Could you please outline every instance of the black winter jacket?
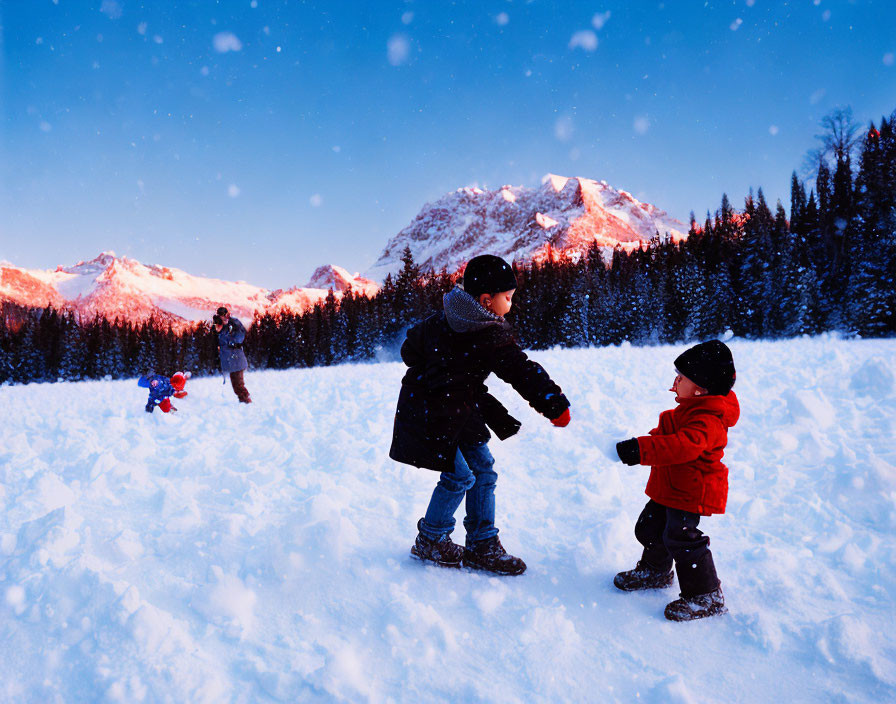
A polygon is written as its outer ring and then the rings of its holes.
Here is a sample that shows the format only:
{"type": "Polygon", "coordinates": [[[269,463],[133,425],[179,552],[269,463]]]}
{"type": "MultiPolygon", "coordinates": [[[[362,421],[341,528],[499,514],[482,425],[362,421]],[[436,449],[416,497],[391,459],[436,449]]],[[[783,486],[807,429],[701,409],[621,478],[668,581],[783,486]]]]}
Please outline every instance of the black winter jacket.
{"type": "Polygon", "coordinates": [[[509,325],[502,320],[469,332],[455,332],[448,323],[445,313],[436,313],[410,329],[401,350],[402,359],[409,367],[403,379],[396,412],[390,457],[396,461],[438,471],[453,471],[458,444],[478,444],[491,438],[486,425],[503,441],[519,430],[520,424],[497,399],[489,394],[484,382],[492,372],[509,384],[538,412],[550,419],[558,418],[570,403],[540,365],[528,359],[514,339],[509,325]]]}

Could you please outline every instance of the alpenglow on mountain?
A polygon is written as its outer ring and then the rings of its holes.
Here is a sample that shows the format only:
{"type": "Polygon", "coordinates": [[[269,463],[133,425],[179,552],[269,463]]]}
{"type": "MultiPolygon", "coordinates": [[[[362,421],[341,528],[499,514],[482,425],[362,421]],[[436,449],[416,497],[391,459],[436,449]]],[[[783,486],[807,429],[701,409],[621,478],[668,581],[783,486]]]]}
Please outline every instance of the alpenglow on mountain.
{"type": "Polygon", "coordinates": [[[47,306],[75,311],[81,320],[99,315],[112,320],[116,318],[138,323],[151,317],[177,326],[210,319],[217,306],[225,305],[235,314],[250,322],[255,313],[287,311],[303,312],[325,297],[331,287],[339,298],[350,285],[355,293],[371,296],[379,289],[375,283],[350,274],[340,267],[327,266],[317,269],[308,286],[273,291],[241,281],[234,282],[194,275],[178,269],[157,265],[146,265],[128,257],[118,257],[112,252],[104,252],[94,259],[66,267],[60,265],[54,270],[32,270],[0,262],[0,302],[7,301],[26,307],[42,308],[47,306]]]}
{"type": "Polygon", "coordinates": [[[626,192],[594,180],[547,175],[539,188],[505,186],[497,190],[462,188],[424,206],[413,222],[392,238],[364,278],[333,264],[317,268],[306,286],[274,291],[240,281],[234,282],[204,277],[161,265],[145,265],[133,259],[105,251],[94,259],[50,270],[25,269],[0,261],[0,300],[27,307],[73,310],[82,320],[97,315],[139,323],[151,316],[178,326],[208,319],[219,304],[227,305],[235,314],[250,320],[256,312],[306,311],[333,290],[339,298],[350,288],[356,294],[374,296],[387,275],[401,270],[401,254],[407,245],[420,268],[456,272],[477,254],[492,253],[510,260],[542,259],[549,251],[572,255],[585,253],[594,242],[608,251],[619,244],[628,250],[657,236],[675,241],[686,238],[687,226],[650,204],[642,203],[626,192]]]}
{"type": "Polygon", "coordinates": [[[583,178],[570,178],[548,174],[539,188],[503,186],[499,189],[462,188],[424,206],[413,222],[391,239],[379,258],[364,275],[381,282],[389,272],[395,274],[401,267],[401,255],[406,246],[410,247],[416,263],[424,269],[456,271],[478,253],[491,253],[509,260],[539,259],[549,251],[566,254],[584,254],[594,241],[600,247],[612,248],[619,244],[630,249],[657,236],[678,241],[687,237],[687,226],[653,205],[640,202],[627,192],[613,188],[606,183],[583,178]]]}

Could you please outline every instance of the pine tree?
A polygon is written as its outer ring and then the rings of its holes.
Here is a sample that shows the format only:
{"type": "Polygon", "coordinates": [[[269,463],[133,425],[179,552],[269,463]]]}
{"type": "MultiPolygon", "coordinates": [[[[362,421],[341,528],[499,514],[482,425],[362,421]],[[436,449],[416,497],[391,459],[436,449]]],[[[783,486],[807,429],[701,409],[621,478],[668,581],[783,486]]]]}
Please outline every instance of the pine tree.
{"type": "Polygon", "coordinates": [[[896,202],[893,183],[888,183],[888,172],[892,167],[888,160],[894,156],[888,148],[887,140],[892,140],[892,133],[884,119],[879,132],[872,123],[864,142],[855,189],[855,203],[856,215],[847,230],[845,259],[848,263],[847,270],[848,282],[845,288],[845,315],[848,326],[865,336],[878,336],[892,331],[891,324],[894,314],[894,280],[891,260],[896,236],[896,202]]]}
{"type": "Polygon", "coordinates": [[[420,269],[416,264],[409,246],[406,246],[401,256],[402,268],[395,280],[395,295],[393,313],[394,318],[399,328],[404,328],[416,322],[424,316],[423,278],[420,269]]]}
{"type": "Polygon", "coordinates": [[[773,281],[771,276],[774,246],[772,236],[774,228],[774,220],[760,187],[756,204],[750,196],[747,201],[746,216],[741,247],[741,293],[743,298],[742,329],[745,335],[755,338],[768,337],[771,332],[769,324],[771,307],[777,292],[772,289],[773,281]]]}
{"type": "Polygon", "coordinates": [[[790,236],[786,212],[780,200],[777,202],[771,239],[773,250],[770,260],[768,295],[768,303],[767,336],[772,337],[781,337],[786,323],[787,312],[785,309],[787,297],[788,276],[790,236]]]}
{"type": "Polygon", "coordinates": [[[11,382],[13,378],[13,368],[11,351],[13,346],[12,336],[7,323],[7,306],[6,302],[0,302],[0,385],[11,382]]]}
{"type": "Polygon", "coordinates": [[[791,181],[791,206],[790,229],[793,232],[800,232],[802,213],[806,206],[806,195],[804,187],[797,176],[796,171],[793,171],[791,181]]]}
{"type": "Polygon", "coordinates": [[[735,293],[732,284],[730,253],[731,242],[724,239],[710,229],[709,234],[699,234],[699,243],[707,288],[707,300],[704,318],[704,328],[701,334],[702,339],[719,335],[734,325],[732,314],[735,293]]]}
{"type": "Polygon", "coordinates": [[[583,259],[576,262],[569,262],[564,268],[562,279],[560,285],[563,291],[563,305],[559,323],[558,335],[561,339],[561,344],[566,347],[580,347],[588,344],[588,316],[589,288],[586,273],[586,264],[583,259]]]}
{"type": "Polygon", "coordinates": [[[18,383],[27,383],[33,381],[48,381],[48,371],[44,351],[40,348],[39,337],[39,323],[42,310],[38,309],[27,314],[18,333],[17,353],[14,357],[13,364],[14,370],[12,379],[18,383]]]}
{"type": "Polygon", "coordinates": [[[59,367],[59,376],[68,381],[76,381],[84,378],[84,360],[87,354],[85,337],[82,328],[75,318],[73,313],[69,313],[63,323],[61,343],[62,351],[59,367]]]}

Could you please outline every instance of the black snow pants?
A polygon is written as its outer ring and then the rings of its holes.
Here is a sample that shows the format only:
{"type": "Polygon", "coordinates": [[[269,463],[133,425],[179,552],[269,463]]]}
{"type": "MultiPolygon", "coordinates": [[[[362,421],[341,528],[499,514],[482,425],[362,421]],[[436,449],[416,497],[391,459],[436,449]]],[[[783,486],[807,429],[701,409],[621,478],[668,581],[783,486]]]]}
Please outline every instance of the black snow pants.
{"type": "Polygon", "coordinates": [[[709,547],[710,539],[697,528],[700,518],[699,514],[666,507],[650,499],[641,513],[635,527],[635,537],[644,547],[642,561],[659,571],[670,571],[674,560],[682,597],[690,597],[711,592],[718,588],[720,584],[709,547]]]}

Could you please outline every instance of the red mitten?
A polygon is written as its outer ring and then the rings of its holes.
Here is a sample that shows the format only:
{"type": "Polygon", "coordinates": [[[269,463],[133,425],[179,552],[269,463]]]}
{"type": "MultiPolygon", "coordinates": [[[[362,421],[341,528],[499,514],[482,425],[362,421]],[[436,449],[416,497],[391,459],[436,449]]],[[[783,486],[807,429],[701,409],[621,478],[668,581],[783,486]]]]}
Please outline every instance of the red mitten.
{"type": "Polygon", "coordinates": [[[164,413],[168,413],[172,408],[171,404],[170,399],[166,398],[160,402],[158,406],[164,413]]]}
{"type": "Polygon", "coordinates": [[[569,423],[571,419],[571,415],[568,407],[561,415],[556,418],[551,420],[552,424],[557,427],[566,427],[569,423]]]}
{"type": "Polygon", "coordinates": [[[172,395],[176,398],[180,399],[186,397],[189,393],[185,391],[177,391],[172,395]]]}

